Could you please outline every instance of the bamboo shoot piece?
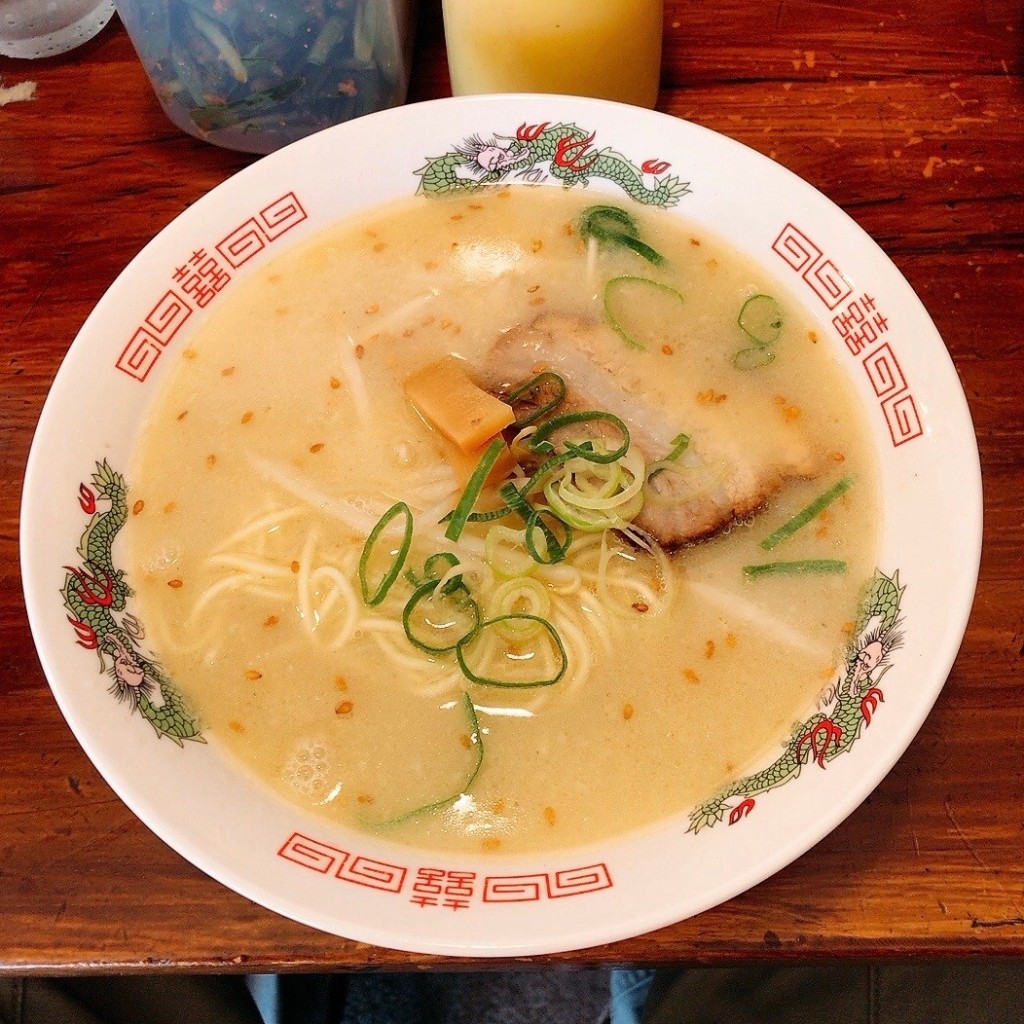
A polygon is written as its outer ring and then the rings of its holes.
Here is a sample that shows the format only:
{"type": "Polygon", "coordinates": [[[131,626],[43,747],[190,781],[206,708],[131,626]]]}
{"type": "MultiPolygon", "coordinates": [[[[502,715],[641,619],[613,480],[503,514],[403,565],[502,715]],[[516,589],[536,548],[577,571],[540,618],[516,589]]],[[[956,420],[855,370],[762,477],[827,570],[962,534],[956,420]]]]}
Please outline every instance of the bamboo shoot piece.
{"type": "Polygon", "coordinates": [[[515,416],[511,407],[475,384],[461,363],[449,357],[428,365],[407,378],[403,385],[406,395],[426,421],[466,454],[478,456],[482,448],[505,428],[514,422],[515,416]]]}

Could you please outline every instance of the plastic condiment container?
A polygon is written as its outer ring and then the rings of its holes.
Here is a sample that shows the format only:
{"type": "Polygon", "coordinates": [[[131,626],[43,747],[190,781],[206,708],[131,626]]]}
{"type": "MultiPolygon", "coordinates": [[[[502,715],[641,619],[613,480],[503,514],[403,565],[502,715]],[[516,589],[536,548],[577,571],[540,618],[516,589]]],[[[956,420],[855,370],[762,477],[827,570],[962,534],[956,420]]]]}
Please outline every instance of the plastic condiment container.
{"type": "Polygon", "coordinates": [[[118,0],[116,6],[165,112],[178,127],[207,142],[247,152],[264,154],[328,126],[404,102],[408,90],[416,0],[118,0]]]}
{"type": "Polygon", "coordinates": [[[29,59],[55,56],[67,52],[91,39],[108,23],[114,12],[114,0],[0,0],[0,56],[29,59]]]}
{"type": "Polygon", "coordinates": [[[658,96],[662,38],[663,0],[443,0],[444,24],[453,94],[458,95],[499,92],[561,93],[616,100],[653,108],[658,96]]]}

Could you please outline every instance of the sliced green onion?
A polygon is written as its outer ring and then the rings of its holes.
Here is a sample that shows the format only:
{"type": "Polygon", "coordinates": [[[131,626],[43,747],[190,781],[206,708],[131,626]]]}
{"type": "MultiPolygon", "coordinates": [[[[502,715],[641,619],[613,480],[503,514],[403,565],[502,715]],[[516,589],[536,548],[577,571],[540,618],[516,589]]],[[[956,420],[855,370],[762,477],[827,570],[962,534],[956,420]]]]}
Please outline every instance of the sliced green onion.
{"type": "Polygon", "coordinates": [[[670,441],[673,446],[669,453],[662,459],[652,464],[648,470],[647,477],[648,481],[661,472],[676,462],[688,448],[690,444],[690,437],[684,433],[680,433],[670,441]]]}
{"type": "Polygon", "coordinates": [[[521,577],[517,579],[507,580],[496,588],[489,599],[488,606],[491,618],[501,620],[493,628],[508,640],[513,641],[530,639],[540,631],[541,627],[535,619],[509,618],[504,617],[528,615],[545,620],[550,613],[551,605],[550,591],[543,583],[531,577],[521,577]]]}
{"type": "Polygon", "coordinates": [[[741,329],[760,347],[770,347],[779,339],[784,324],[782,313],[775,299],[765,294],[757,294],[746,300],[740,311],[737,322],[741,329]]]}
{"type": "Polygon", "coordinates": [[[756,346],[737,351],[732,358],[732,363],[735,368],[744,371],[754,370],[769,364],[776,358],[773,348],[768,347],[756,346]]]}
{"type": "MultiPolygon", "coordinates": [[[[524,689],[549,686],[558,682],[566,672],[568,665],[565,649],[560,636],[552,624],[542,617],[524,614],[516,614],[496,617],[482,622],[475,634],[456,646],[456,655],[460,668],[467,679],[479,685],[524,689]],[[498,632],[497,626],[519,619],[535,622],[549,637],[557,655],[558,666],[553,675],[521,680],[484,675],[468,666],[466,648],[471,644],[479,643],[489,629],[498,632]]],[[[523,654],[513,655],[518,660],[523,660],[523,654]]],[[[526,659],[531,660],[534,655],[527,655],[526,659]]]]}
{"type": "Polygon", "coordinates": [[[525,536],[528,550],[539,564],[552,565],[564,560],[573,541],[573,534],[571,525],[558,517],[550,508],[535,508],[526,522],[525,536]],[[565,536],[560,543],[555,533],[543,520],[542,515],[549,515],[562,529],[565,536]],[[539,529],[544,539],[544,552],[539,551],[535,538],[534,529],[539,529]]]}
{"type": "Polygon", "coordinates": [[[790,575],[797,574],[840,574],[846,572],[848,567],[846,561],[829,559],[810,559],[806,560],[785,561],[747,565],[743,567],[743,571],[746,576],[753,578],[767,575],[778,574],[790,575]]]}
{"type": "Polygon", "coordinates": [[[580,216],[580,231],[584,238],[588,238],[592,236],[600,238],[602,232],[609,230],[627,230],[635,234],[639,231],[635,219],[625,210],[619,207],[607,205],[594,205],[583,210],[580,216]]]}
{"type": "Polygon", "coordinates": [[[762,541],[759,546],[765,550],[770,550],[787,539],[816,517],[826,508],[848,490],[853,485],[853,476],[845,476],[762,541]]]}
{"type": "MultiPolygon", "coordinates": [[[[534,472],[525,485],[518,490],[512,485],[514,493],[523,499],[534,491],[547,473],[571,459],[579,457],[595,463],[611,463],[624,456],[629,449],[630,441],[628,427],[620,418],[611,413],[598,410],[585,410],[554,417],[543,424],[523,442],[533,453],[550,455],[534,472]],[[568,426],[593,421],[609,422],[621,433],[622,441],[616,449],[599,451],[592,440],[564,442],[567,451],[550,454],[554,447],[547,438],[554,432],[568,426]]],[[[448,523],[446,538],[456,540],[467,522],[493,522],[512,513],[516,508],[506,500],[506,506],[486,512],[477,513],[470,511],[479,493],[479,489],[473,494],[474,480],[484,464],[482,459],[455,510],[441,520],[448,523]],[[461,524],[455,524],[461,509],[461,524]]],[[[485,453],[484,458],[501,442],[497,438],[485,453]]],[[[490,470],[490,465],[481,475],[481,481],[485,479],[490,470]]],[[[501,452],[498,448],[493,459],[501,452]]]]}
{"type": "MultiPolygon", "coordinates": [[[[429,556],[425,562],[422,576],[410,569],[405,572],[405,578],[415,589],[429,581],[438,582],[453,568],[460,563],[458,558],[453,552],[442,551],[429,556]]],[[[450,592],[457,587],[462,585],[462,577],[459,575],[448,580],[445,586],[445,593],[450,592]]]]}
{"type": "Polygon", "coordinates": [[[571,526],[556,516],[550,509],[534,507],[524,496],[524,492],[518,491],[511,481],[499,488],[500,494],[510,508],[520,515],[525,524],[525,533],[524,537],[527,549],[537,563],[550,565],[564,560],[571,545],[573,537],[571,526]],[[564,535],[563,541],[559,542],[555,533],[542,519],[542,514],[547,514],[557,521],[562,528],[564,535]],[[538,528],[543,536],[545,551],[541,551],[537,544],[534,532],[538,528]]]}
{"type": "Polygon", "coordinates": [[[520,490],[521,495],[528,495],[534,492],[538,487],[545,475],[562,464],[577,457],[575,453],[570,451],[553,455],[540,465],[520,490]]]}
{"type": "Polygon", "coordinates": [[[416,590],[405,606],[402,618],[404,631],[410,643],[418,649],[430,654],[440,654],[454,650],[457,644],[472,636],[479,628],[481,619],[478,605],[469,595],[464,587],[451,591],[438,587],[438,580],[429,580],[416,590]]]}
{"type": "Polygon", "coordinates": [[[463,702],[470,731],[470,744],[476,751],[474,763],[466,780],[457,792],[445,798],[426,804],[382,822],[366,822],[380,828],[393,827],[424,814],[436,812],[450,806],[469,791],[480,771],[484,755],[483,733],[480,727],[475,707],[467,692],[463,692],[463,702]]]}
{"type": "Polygon", "coordinates": [[[556,491],[549,492],[545,491],[554,514],[566,525],[584,532],[596,533],[624,527],[634,519],[643,508],[644,498],[642,491],[633,495],[624,503],[606,512],[575,507],[562,500],[556,491]]]}
{"type": "Polygon", "coordinates": [[[383,601],[401,572],[411,546],[413,531],[413,518],[409,506],[404,502],[398,502],[387,510],[371,531],[364,545],[358,566],[358,573],[362,595],[365,603],[375,607],[383,601]],[[405,521],[402,541],[390,565],[375,590],[371,590],[368,577],[370,560],[376,543],[390,522],[400,515],[404,515],[405,521]]]}
{"type": "Polygon", "coordinates": [[[516,420],[512,425],[512,429],[520,430],[530,425],[556,409],[564,399],[567,391],[563,378],[551,371],[544,371],[513,389],[506,397],[506,402],[511,405],[515,400],[539,391],[547,385],[553,384],[555,389],[554,396],[539,406],[531,413],[525,417],[516,420]]]}
{"type": "MultiPolygon", "coordinates": [[[[454,553],[442,551],[428,557],[424,565],[424,582],[431,580],[438,583],[451,569],[460,564],[458,557],[454,553]]],[[[443,589],[443,593],[449,593],[463,585],[462,576],[458,575],[448,580],[443,589]]]]}
{"type": "Polygon", "coordinates": [[[485,537],[485,557],[488,564],[498,577],[508,580],[523,576],[533,571],[537,563],[525,548],[525,532],[495,523],[488,531],[485,537]]]}
{"type": "Polygon", "coordinates": [[[644,500],[643,489],[646,478],[646,468],[641,454],[635,449],[631,449],[622,457],[612,464],[596,463],[580,458],[567,462],[562,468],[560,474],[549,479],[544,488],[544,492],[553,511],[564,523],[587,532],[600,532],[607,529],[623,527],[641,511],[644,500]]]}
{"type": "Polygon", "coordinates": [[[652,264],[659,265],[665,262],[665,258],[650,246],[640,240],[638,223],[628,212],[618,207],[603,205],[597,205],[586,208],[581,214],[579,225],[580,236],[585,240],[592,238],[599,242],[628,248],[652,264]]]}
{"type": "Polygon", "coordinates": [[[477,466],[471,475],[460,499],[452,513],[445,535],[448,540],[458,541],[490,472],[505,448],[505,441],[496,437],[485,450],[477,466]]]}
{"type": "MultiPolygon", "coordinates": [[[[577,456],[574,451],[567,451],[552,456],[543,462],[517,493],[525,496],[533,492],[545,475],[552,469],[577,456]]],[[[504,506],[485,512],[474,512],[469,514],[466,521],[476,523],[494,522],[510,515],[516,510],[507,502],[504,506]]],[[[451,522],[454,516],[454,510],[442,518],[441,522],[451,522]]],[[[515,484],[509,480],[504,486],[511,486],[514,490],[515,484]]],[[[548,445],[549,450],[552,446],[548,445]]]]}
{"type": "Polygon", "coordinates": [[[581,423],[599,421],[612,423],[622,436],[622,441],[619,447],[602,453],[595,449],[592,441],[580,443],[564,442],[566,449],[576,455],[600,463],[611,463],[622,457],[630,447],[630,437],[628,428],[622,419],[609,412],[598,410],[586,410],[557,416],[545,422],[526,442],[527,446],[535,451],[540,451],[539,445],[546,441],[553,433],[565,427],[581,423]]]}
{"type": "MultiPolygon", "coordinates": [[[[605,286],[603,302],[605,314],[610,325],[629,346],[643,351],[648,346],[636,336],[643,330],[640,324],[631,325],[629,321],[634,307],[645,312],[649,310],[651,303],[651,289],[657,295],[670,297],[673,304],[684,302],[683,295],[676,289],[648,278],[629,275],[622,275],[609,280],[605,286]],[[639,287],[644,294],[631,306],[624,298],[631,291],[635,292],[639,287]]],[[[647,341],[658,341],[649,330],[647,341]]]]}
{"type": "MultiPolygon", "coordinates": [[[[483,512],[474,512],[469,515],[466,520],[467,523],[479,523],[494,522],[503,518],[511,514],[512,509],[506,506],[483,512]]],[[[439,523],[450,523],[454,516],[454,510],[449,512],[439,520],[439,523]]]]}

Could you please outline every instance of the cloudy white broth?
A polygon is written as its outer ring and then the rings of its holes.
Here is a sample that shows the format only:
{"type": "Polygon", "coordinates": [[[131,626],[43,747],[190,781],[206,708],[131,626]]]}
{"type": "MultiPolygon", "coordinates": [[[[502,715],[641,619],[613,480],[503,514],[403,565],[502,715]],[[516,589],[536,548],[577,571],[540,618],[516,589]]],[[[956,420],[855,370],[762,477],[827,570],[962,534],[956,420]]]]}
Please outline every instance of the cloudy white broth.
{"type": "Polygon", "coordinates": [[[191,700],[209,736],[286,799],[344,824],[423,847],[502,854],[555,848],[605,839],[685,811],[774,755],[836,676],[863,586],[873,572],[877,532],[877,473],[856,399],[807,317],[762,269],[677,214],[555,188],[510,187],[445,199],[416,197],[337,225],[235,285],[188,346],[156,402],[129,474],[128,574],[154,655],[191,700]]]}

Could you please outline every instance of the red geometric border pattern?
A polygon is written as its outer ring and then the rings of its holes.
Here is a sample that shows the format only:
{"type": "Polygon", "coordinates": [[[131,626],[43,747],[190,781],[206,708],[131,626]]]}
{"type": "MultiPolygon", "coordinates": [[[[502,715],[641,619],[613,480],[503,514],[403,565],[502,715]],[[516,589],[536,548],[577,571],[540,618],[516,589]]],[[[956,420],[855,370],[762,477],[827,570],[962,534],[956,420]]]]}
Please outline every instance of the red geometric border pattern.
{"type": "Polygon", "coordinates": [[[396,865],[371,859],[357,854],[349,863],[341,866],[335,874],[337,878],[367,887],[396,893],[402,890],[409,869],[396,865]]]}
{"type": "Polygon", "coordinates": [[[192,313],[187,300],[173,290],[167,291],[144,318],[143,323],[161,345],[167,345],[192,313]]]}
{"type": "Polygon", "coordinates": [[[826,258],[807,270],[801,275],[829,310],[833,310],[852,293],[852,286],[835,264],[831,260],[826,258]]]}
{"type": "Polygon", "coordinates": [[[264,208],[254,217],[249,218],[230,232],[215,247],[233,268],[238,268],[286,232],[307,218],[306,212],[294,192],[289,192],[264,208]]]}
{"type": "Polygon", "coordinates": [[[813,266],[822,255],[822,251],[802,232],[791,223],[787,223],[771,247],[797,274],[802,274],[813,266]]]}
{"type": "Polygon", "coordinates": [[[863,360],[864,368],[878,398],[885,398],[906,390],[907,386],[905,378],[894,353],[887,342],[863,360]]]}
{"type": "Polygon", "coordinates": [[[234,269],[240,267],[265,248],[269,241],[267,235],[261,228],[256,218],[250,218],[234,229],[216,244],[216,249],[234,269]]]}
{"type": "Polygon", "coordinates": [[[349,856],[348,852],[295,832],[278,851],[278,856],[323,874],[333,873],[337,864],[337,870],[341,870],[349,856]]]}
{"type": "Polygon", "coordinates": [[[486,904],[535,902],[597,892],[612,888],[614,884],[607,864],[599,863],[551,871],[517,875],[489,875],[482,878],[478,889],[476,872],[433,866],[410,867],[377,860],[344,850],[296,831],[278,848],[277,855],[282,859],[324,876],[390,893],[401,893],[408,888],[410,902],[422,907],[439,907],[453,911],[469,907],[474,899],[486,904]]]}
{"type": "Polygon", "coordinates": [[[881,404],[894,446],[897,447],[924,434],[924,427],[916,403],[912,394],[905,392],[881,404]]]}
{"type": "Polygon", "coordinates": [[[139,328],[132,337],[115,364],[116,368],[140,382],[144,381],[161,355],[162,348],[149,333],[139,328]]]}
{"type": "Polygon", "coordinates": [[[851,355],[858,358],[876,396],[895,448],[925,434],[919,408],[892,344],[883,338],[889,331],[890,321],[877,306],[875,297],[865,292],[854,298],[853,285],[826,251],[794,224],[786,222],[770,247],[793,272],[797,274],[832,315],[831,327],[851,355]]]}
{"type": "MultiPolygon", "coordinates": [[[[167,290],[133,330],[128,341],[115,363],[115,368],[139,382],[145,381],[166,347],[196,308],[204,308],[220,294],[231,278],[217,257],[207,255],[203,247],[193,250],[191,258],[175,262],[169,276],[180,283],[183,291],[167,290]]],[[[266,205],[226,234],[214,247],[224,262],[237,269],[298,224],[307,219],[307,213],[295,192],[289,191],[266,205]]]]}
{"type": "Polygon", "coordinates": [[[545,873],[513,876],[487,876],[484,880],[483,902],[538,902],[547,891],[548,877],[545,873]]]}
{"type": "Polygon", "coordinates": [[[288,192],[259,211],[259,218],[270,240],[275,240],[281,235],[306,219],[308,215],[294,192],[288,192]]]}
{"type": "Polygon", "coordinates": [[[548,877],[548,895],[552,898],[578,895],[610,888],[613,884],[607,866],[601,863],[584,867],[553,872],[548,877]]]}

